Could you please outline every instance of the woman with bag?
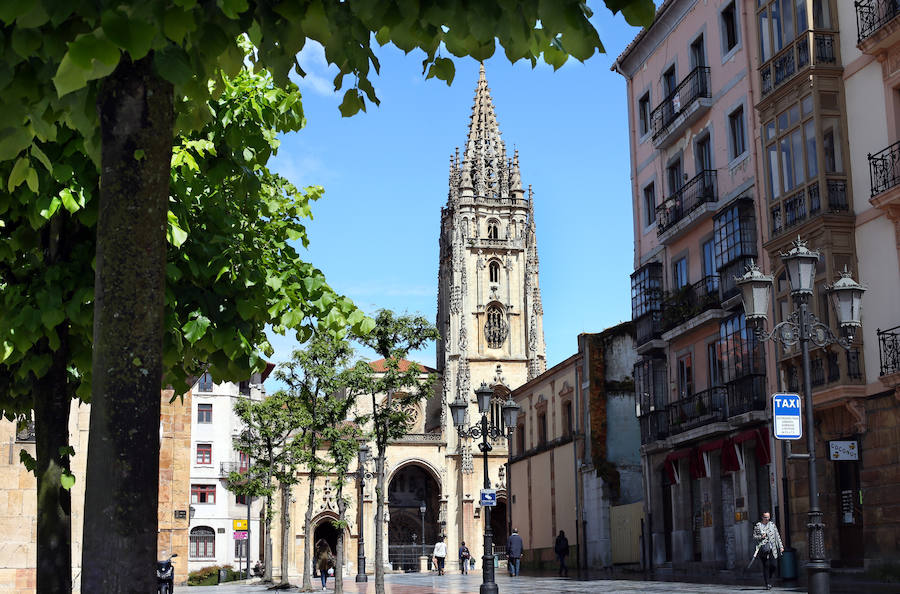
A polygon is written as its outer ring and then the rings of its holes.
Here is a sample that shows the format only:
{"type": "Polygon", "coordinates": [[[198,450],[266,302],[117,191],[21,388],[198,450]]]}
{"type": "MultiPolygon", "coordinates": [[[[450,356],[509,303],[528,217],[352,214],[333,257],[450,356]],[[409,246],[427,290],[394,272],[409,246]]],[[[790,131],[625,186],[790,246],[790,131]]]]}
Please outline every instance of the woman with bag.
{"type": "Polygon", "coordinates": [[[316,563],[322,584],[322,591],[326,590],[326,584],[329,573],[329,569],[334,567],[334,557],[332,552],[330,546],[325,539],[321,539],[315,544],[316,554],[316,563]]]}
{"type": "Polygon", "coordinates": [[[458,552],[459,559],[461,570],[464,575],[468,574],[469,560],[471,556],[470,552],[466,545],[464,541],[462,541],[458,552]]]}
{"type": "Polygon", "coordinates": [[[770,590],[772,586],[769,584],[770,570],[770,559],[777,559],[784,549],[777,527],[770,520],[770,512],[764,512],[761,517],[761,521],[754,526],[753,536],[756,542],[756,550],[755,555],[761,560],[765,587],[770,590]]]}

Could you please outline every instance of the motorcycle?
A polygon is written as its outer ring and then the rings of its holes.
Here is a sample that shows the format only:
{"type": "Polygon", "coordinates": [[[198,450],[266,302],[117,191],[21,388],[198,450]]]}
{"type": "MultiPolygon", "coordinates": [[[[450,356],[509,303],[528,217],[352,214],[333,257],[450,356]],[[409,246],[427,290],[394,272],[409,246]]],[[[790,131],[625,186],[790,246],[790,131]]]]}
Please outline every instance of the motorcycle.
{"type": "Polygon", "coordinates": [[[174,568],[171,560],[179,555],[173,553],[167,560],[157,561],[156,573],[157,577],[157,594],[172,594],[174,582],[174,568]]]}

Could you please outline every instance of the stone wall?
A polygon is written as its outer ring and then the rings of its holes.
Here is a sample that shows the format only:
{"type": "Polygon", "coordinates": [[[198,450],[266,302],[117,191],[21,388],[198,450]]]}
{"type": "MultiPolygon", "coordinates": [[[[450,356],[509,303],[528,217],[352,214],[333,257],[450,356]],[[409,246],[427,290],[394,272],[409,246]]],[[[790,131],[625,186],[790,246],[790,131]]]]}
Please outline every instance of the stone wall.
{"type": "Polygon", "coordinates": [[[175,584],[186,583],[188,572],[188,539],[190,496],[191,427],[191,392],[170,402],[173,395],[172,390],[163,390],[161,398],[161,412],[160,419],[161,429],[158,518],[158,556],[162,558],[173,553],[179,556],[174,562],[175,572],[175,584]]]}
{"type": "Polygon", "coordinates": [[[2,419],[0,423],[0,532],[4,536],[0,541],[0,592],[34,592],[36,585],[35,555],[36,525],[36,478],[19,462],[19,451],[24,449],[34,457],[35,448],[33,443],[16,443],[15,423],[2,419]]]}

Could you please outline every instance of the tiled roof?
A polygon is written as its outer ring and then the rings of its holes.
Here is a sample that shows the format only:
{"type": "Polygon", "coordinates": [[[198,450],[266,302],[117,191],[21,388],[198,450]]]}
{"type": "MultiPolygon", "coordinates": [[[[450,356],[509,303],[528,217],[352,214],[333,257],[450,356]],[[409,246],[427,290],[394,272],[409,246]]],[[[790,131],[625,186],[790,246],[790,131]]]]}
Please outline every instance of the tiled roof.
{"type": "MultiPolygon", "coordinates": [[[[402,373],[408,370],[411,364],[417,365],[423,372],[430,373],[435,373],[436,370],[417,362],[413,362],[403,359],[399,360],[399,368],[402,373]]],[[[370,362],[369,364],[376,373],[382,373],[386,371],[385,360],[384,358],[370,362]]]]}

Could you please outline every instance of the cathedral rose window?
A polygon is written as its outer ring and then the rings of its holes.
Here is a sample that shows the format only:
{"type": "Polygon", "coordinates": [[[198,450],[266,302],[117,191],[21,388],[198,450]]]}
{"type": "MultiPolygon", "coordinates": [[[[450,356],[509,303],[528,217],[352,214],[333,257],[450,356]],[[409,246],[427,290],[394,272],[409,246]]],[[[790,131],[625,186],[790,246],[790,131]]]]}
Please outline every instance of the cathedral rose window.
{"type": "Polygon", "coordinates": [[[508,328],[502,311],[500,307],[496,305],[491,305],[487,311],[487,321],[485,327],[485,334],[489,348],[500,348],[503,344],[507,336],[508,328]]]}

